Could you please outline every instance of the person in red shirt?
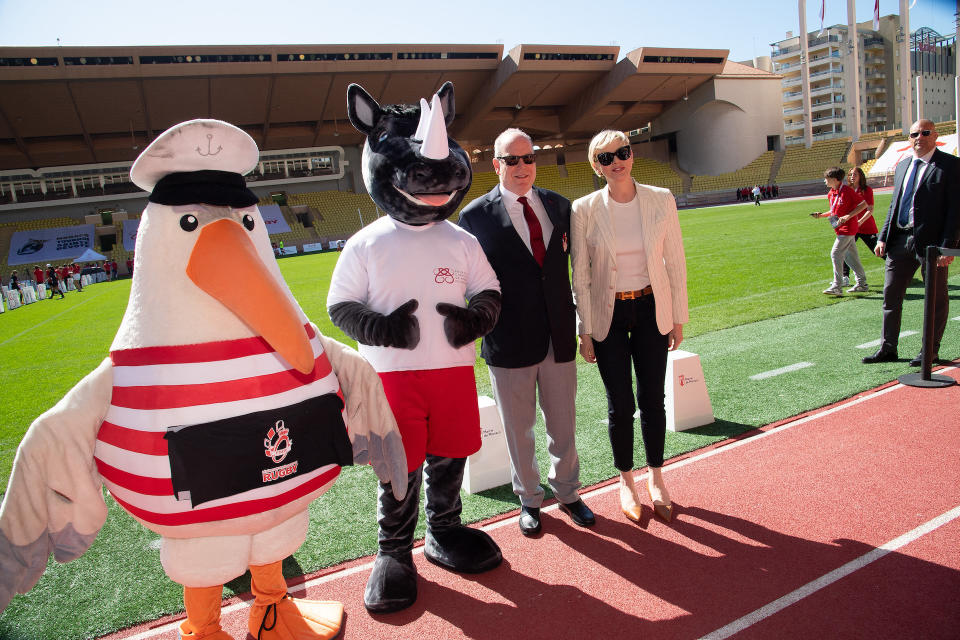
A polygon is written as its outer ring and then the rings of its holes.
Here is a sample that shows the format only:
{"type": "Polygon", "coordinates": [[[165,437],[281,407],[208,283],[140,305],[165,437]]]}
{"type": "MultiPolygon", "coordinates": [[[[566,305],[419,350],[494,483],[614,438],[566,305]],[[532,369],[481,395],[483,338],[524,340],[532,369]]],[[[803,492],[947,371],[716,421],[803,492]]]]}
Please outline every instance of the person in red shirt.
{"type": "Polygon", "coordinates": [[[110,280],[110,263],[108,260],[104,260],[102,266],[104,273],[106,282],[110,280]]]}
{"type": "Polygon", "coordinates": [[[134,263],[133,257],[132,255],[127,258],[126,263],[126,268],[127,266],[129,276],[132,278],[133,273],[134,263]]]}
{"type": "Polygon", "coordinates": [[[71,277],[78,292],[82,292],[83,288],[81,280],[81,268],[80,264],[75,262],[69,268],[71,277]]]}
{"type": "Polygon", "coordinates": [[[38,265],[35,265],[33,272],[34,281],[38,285],[44,283],[44,276],[43,272],[38,265]]]}
{"type": "Polygon", "coordinates": [[[110,263],[111,271],[111,280],[115,280],[118,279],[118,263],[113,259],[110,263]]]}
{"type": "Polygon", "coordinates": [[[827,295],[842,296],[842,269],[845,261],[851,266],[856,276],[856,284],[846,291],[853,293],[868,291],[865,273],[856,248],[856,235],[859,229],[858,219],[866,209],[866,204],[861,196],[848,185],[843,184],[845,172],[841,167],[832,167],[824,172],[824,182],[830,189],[828,196],[830,207],[829,212],[811,212],[812,217],[829,217],[836,233],[836,239],[830,254],[834,269],[834,279],[832,285],[822,292],[827,295]]]}
{"type": "MultiPolygon", "coordinates": [[[[867,183],[866,176],[860,167],[854,167],[849,174],[848,179],[851,188],[861,196],[867,205],[866,209],[860,216],[858,220],[859,229],[856,238],[862,240],[873,254],[877,241],[878,229],[873,215],[874,203],[873,190],[867,183]]],[[[850,269],[849,265],[844,262],[843,271],[844,279],[848,278],[850,269]]]]}

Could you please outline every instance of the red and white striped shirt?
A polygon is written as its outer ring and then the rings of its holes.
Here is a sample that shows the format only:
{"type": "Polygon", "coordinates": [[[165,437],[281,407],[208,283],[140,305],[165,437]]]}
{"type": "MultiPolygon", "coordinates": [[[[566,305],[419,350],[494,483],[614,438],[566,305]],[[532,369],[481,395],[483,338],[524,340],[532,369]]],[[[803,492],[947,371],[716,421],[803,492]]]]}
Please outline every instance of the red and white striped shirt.
{"type": "Polygon", "coordinates": [[[324,492],[340,473],[340,466],[330,464],[301,475],[192,507],[190,500],[177,500],[174,494],[165,433],[169,427],[200,424],[275,408],[284,407],[329,393],[339,393],[339,384],[312,324],[305,325],[315,357],[314,371],[305,375],[295,369],[262,338],[257,337],[209,343],[128,349],[111,352],[114,385],[111,403],[97,436],[95,458],[98,470],[115,501],[143,523],[164,528],[193,525],[264,513],[311,494],[315,497],[324,492]]]}

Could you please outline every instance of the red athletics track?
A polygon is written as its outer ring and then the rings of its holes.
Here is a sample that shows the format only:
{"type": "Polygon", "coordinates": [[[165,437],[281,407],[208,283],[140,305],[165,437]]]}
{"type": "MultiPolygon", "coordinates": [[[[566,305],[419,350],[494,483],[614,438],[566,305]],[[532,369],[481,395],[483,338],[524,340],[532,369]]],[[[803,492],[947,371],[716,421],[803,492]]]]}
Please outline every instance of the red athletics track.
{"type": "MultiPolygon", "coordinates": [[[[527,539],[518,532],[515,513],[484,525],[502,547],[505,560],[500,568],[479,576],[461,576],[439,569],[416,554],[421,583],[418,601],[410,610],[374,618],[363,609],[362,596],[371,558],[351,562],[292,586],[293,595],[344,601],[347,612],[342,639],[523,638],[527,639],[612,638],[960,638],[960,385],[945,389],[916,389],[895,384],[668,463],[664,471],[679,512],[671,526],[654,519],[648,504],[640,527],[620,515],[616,485],[608,483],[583,494],[598,518],[595,528],[577,528],[552,505],[544,510],[542,537],[527,539]]],[[[108,636],[114,638],[174,640],[176,619],[170,618],[108,636]]],[[[246,604],[235,598],[224,604],[224,628],[238,640],[246,638],[246,604]]],[[[958,379],[956,368],[940,371],[958,379]]]]}

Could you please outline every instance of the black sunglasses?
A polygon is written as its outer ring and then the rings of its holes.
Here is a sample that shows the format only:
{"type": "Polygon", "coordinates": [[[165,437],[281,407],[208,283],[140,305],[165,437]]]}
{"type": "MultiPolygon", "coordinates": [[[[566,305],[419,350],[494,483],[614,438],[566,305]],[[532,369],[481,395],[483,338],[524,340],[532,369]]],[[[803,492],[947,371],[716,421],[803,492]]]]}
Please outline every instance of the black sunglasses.
{"type": "Polygon", "coordinates": [[[516,166],[522,158],[524,164],[529,165],[536,163],[536,157],[534,153],[518,156],[514,155],[498,156],[496,158],[506,163],[507,166],[516,166]]]}
{"type": "Polygon", "coordinates": [[[912,139],[916,139],[921,135],[926,137],[931,135],[931,130],[922,130],[915,132],[910,132],[908,136],[912,139]]]}
{"type": "Polygon", "coordinates": [[[623,161],[627,160],[631,157],[632,153],[630,145],[626,145],[621,147],[614,152],[604,152],[596,154],[596,160],[603,166],[608,166],[613,163],[615,157],[616,157],[623,161]]]}

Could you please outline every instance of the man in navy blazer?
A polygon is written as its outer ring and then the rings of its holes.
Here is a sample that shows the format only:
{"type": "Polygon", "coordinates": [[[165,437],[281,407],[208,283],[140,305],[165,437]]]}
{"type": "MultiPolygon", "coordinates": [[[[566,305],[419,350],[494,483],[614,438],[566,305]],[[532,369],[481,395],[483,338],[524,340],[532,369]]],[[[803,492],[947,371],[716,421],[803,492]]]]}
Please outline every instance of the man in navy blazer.
{"type": "Polygon", "coordinates": [[[558,193],[532,186],[536,176],[536,158],[530,136],[518,129],[508,129],[496,137],[493,164],[501,182],[488,193],[466,205],[458,223],[478,239],[501,284],[502,308],[496,327],[482,339],[481,355],[488,365],[494,396],[502,419],[511,461],[513,489],[521,500],[520,531],[525,535],[534,535],[541,530],[539,510],[544,497],[535,450],[534,430],[538,391],[545,422],[551,465],[548,481],[563,510],[579,526],[591,526],[596,518],[579,497],[579,460],[575,445],[576,343],[576,319],[568,268],[571,203],[558,193]]]}
{"type": "MultiPolygon", "coordinates": [[[[936,149],[937,132],[933,121],[921,118],[910,127],[910,135],[913,154],[898,164],[895,173],[894,190],[887,218],[879,234],[875,254],[886,258],[881,346],[877,352],[862,359],[864,363],[896,361],[904,294],[918,267],[926,269],[925,253],[928,246],[956,248],[960,239],[960,159],[936,149]]],[[[947,266],[953,261],[953,256],[939,256],[933,284],[936,296],[932,361],[939,359],[939,348],[948,318],[947,266]]],[[[922,352],[909,364],[919,367],[922,363],[922,352]]]]}

